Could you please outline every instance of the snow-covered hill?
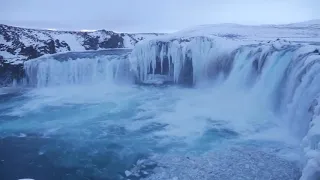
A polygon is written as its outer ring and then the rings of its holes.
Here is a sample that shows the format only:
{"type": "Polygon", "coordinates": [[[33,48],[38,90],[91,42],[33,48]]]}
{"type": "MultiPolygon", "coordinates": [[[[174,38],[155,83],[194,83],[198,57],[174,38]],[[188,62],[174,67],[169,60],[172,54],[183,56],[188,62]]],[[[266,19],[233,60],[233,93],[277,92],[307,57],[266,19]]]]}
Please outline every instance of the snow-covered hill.
{"type": "Polygon", "coordinates": [[[204,25],[193,27],[179,31],[175,33],[169,34],[167,36],[163,36],[157,39],[175,39],[193,37],[201,36],[212,37],[221,37],[236,40],[240,40],[244,42],[254,43],[272,40],[280,39],[284,39],[296,42],[320,42],[320,20],[314,20],[298,23],[279,25],[267,25],[253,26],[234,24],[222,24],[204,25]]]}
{"type": "Polygon", "coordinates": [[[18,63],[28,59],[32,59],[47,54],[52,54],[61,52],[74,51],[95,50],[113,48],[133,48],[136,43],[147,38],[157,36],[162,34],[152,33],[131,34],[125,33],[116,33],[112,31],[100,30],[91,32],[71,31],[64,31],[46,30],[32,29],[16,27],[0,24],[0,58],[6,62],[14,63],[18,63]]]}

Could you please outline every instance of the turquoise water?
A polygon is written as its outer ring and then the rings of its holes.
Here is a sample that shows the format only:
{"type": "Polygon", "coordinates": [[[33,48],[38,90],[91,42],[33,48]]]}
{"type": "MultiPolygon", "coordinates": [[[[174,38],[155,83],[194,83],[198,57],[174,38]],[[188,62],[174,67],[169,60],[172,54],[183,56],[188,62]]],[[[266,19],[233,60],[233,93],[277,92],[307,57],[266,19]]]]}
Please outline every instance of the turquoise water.
{"type": "Polygon", "coordinates": [[[297,145],[282,134],[283,139],[271,138],[280,132],[277,125],[268,121],[269,115],[263,115],[258,111],[253,111],[253,106],[246,108],[242,105],[242,98],[223,98],[219,92],[213,92],[211,88],[197,89],[191,89],[171,86],[155,87],[151,86],[103,85],[79,86],[74,85],[57,87],[32,89],[8,89],[0,95],[0,178],[7,180],[25,178],[52,180],[61,179],[75,180],[90,179],[98,180],[135,179],[273,179],[291,180],[296,179],[300,176],[299,164],[295,161],[298,154],[297,145]]]}

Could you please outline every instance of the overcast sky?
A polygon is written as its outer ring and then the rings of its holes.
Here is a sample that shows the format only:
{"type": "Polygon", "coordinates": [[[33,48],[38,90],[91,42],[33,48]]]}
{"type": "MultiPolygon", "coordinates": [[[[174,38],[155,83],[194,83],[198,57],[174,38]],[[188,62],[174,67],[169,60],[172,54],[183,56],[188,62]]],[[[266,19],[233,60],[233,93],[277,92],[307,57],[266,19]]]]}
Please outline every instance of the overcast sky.
{"type": "Polygon", "coordinates": [[[203,24],[228,23],[251,24],[276,24],[297,22],[314,19],[320,19],[320,0],[0,0],[0,23],[36,28],[47,28],[71,30],[90,29],[104,29],[125,32],[165,32],[179,30],[191,26],[203,24]]]}

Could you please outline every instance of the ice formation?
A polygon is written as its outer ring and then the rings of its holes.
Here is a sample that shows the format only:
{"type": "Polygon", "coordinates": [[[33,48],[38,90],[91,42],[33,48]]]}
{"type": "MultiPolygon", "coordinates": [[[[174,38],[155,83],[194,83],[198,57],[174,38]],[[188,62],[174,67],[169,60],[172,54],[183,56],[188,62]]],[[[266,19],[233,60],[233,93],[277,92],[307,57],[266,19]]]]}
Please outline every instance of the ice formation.
{"type": "Polygon", "coordinates": [[[230,88],[235,88],[244,89],[260,97],[264,97],[266,103],[276,112],[282,117],[290,130],[297,138],[303,139],[302,143],[305,153],[305,162],[302,175],[301,180],[312,180],[320,177],[320,132],[319,109],[318,102],[320,94],[320,87],[317,82],[320,82],[319,64],[320,60],[319,46],[295,43],[280,39],[257,43],[239,41],[228,38],[209,36],[194,36],[196,37],[167,38],[161,38],[152,40],[138,44],[130,56],[131,67],[139,81],[143,82],[157,75],[162,75],[176,83],[192,85],[197,85],[205,82],[214,84],[218,83],[222,86],[227,86],[230,88]]]}

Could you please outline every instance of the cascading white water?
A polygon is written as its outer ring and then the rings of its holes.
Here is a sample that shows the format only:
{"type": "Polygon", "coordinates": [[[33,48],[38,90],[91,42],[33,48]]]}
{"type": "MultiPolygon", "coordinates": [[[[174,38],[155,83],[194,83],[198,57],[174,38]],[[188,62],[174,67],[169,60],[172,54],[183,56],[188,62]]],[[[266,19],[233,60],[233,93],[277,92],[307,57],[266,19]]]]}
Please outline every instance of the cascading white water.
{"type": "Polygon", "coordinates": [[[130,71],[130,67],[129,63],[127,59],[127,55],[120,55],[101,55],[93,57],[81,57],[74,59],[64,59],[52,57],[46,57],[28,61],[24,62],[24,67],[26,75],[26,79],[25,82],[30,86],[42,87],[53,86],[67,85],[78,84],[82,84],[103,83],[105,84],[113,82],[133,82],[132,75],[130,71]]]}
{"type": "Polygon", "coordinates": [[[194,37],[187,40],[183,39],[163,40],[153,40],[146,43],[142,43],[137,46],[132,53],[130,59],[132,67],[140,81],[145,81],[150,75],[159,74],[163,74],[172,78],[175,83],[187,83],[181,80],[181,76],[192,75],[188,81],[196,85],[208,81],[217,84],[216,87],[223,87],[226,89],[233,89],[237,91],[247,91],[253,96],[273,111],[286,125],[288,129],[296,138],[303,139],[302,146],[305,152],[304,159],[304,168],[302,174],[301,180],[314,180],[320,177],[320,129],[318,100],[320,95],[320,60],[319,47],[315,46],[296,44],[279,40],[267,43],[261,43],[257,45],[245,45],[239,46],[236,41],[227,40],[219,38],[198,37],[194,37]],[[163,69],[165,60],[168,61],[167,70],[163,69]],[[162,71],[153,71],[158,68],[162,71]],[[162,73],[165,71],[169,73],[162,73]]]}

